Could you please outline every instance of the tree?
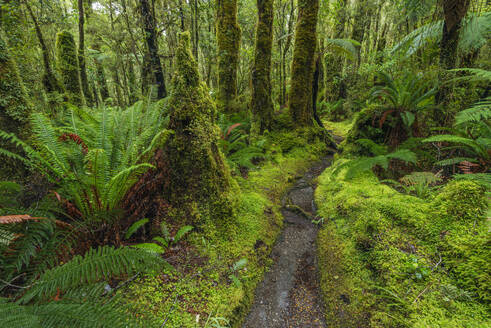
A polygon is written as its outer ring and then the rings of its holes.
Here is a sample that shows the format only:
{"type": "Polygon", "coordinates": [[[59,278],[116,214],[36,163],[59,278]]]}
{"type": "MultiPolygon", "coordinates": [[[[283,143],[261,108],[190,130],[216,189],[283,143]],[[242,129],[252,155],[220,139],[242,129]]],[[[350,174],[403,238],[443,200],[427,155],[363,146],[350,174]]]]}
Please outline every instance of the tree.
{"type": "Polygon", "coordinates": [[[274,0],[257,0],[258,14],[258,21],[256,31],[256,39],[255,50],[254,67],[252,73],[252,96],[251,107],[253,116],[253,120],[259,133],[271,128],[272,118],[274,108],[271,96],[271,65],[272,45],[273,37],[272,33],[273,21],[273,12],[274,0]]]}
{"type": "Polygon", "coordinates": [[[239,57],[239,51],[241,36],[241,31],[237,21],[237,0],[217,0],[217,16],[216,31],[218,58],[218,92],[217,99],[219,108],[229,112],[232,111],[231,102],[237,97],[237,72],[239,57]]]}
{"type": "Polygon", "coordinates": [[[57,34],[56,44],[57,62],[57,66],[67,94],[68,100],[72,103],[78,106],[85,105],[85,100],[83,95],[79,73],[79,68],[75,42],[73,36],[69,31],[63,31],[57,34]]]}
{"type": "Polygon", "coordinates": [[[34,24],[36,33],[41,49],[43,58],[44,70],[43,80],[43,84],[45,88],[48,93],[55,92],[63,93],[64,91],[63,86],[57,78],[52,69],[52,67],[48,48],[43,35],[37,19],[33,12],[31,7],[26,0],[24,3],[31,18],[34,24]]]}
{"type": "Polygon", "coordinates": [[[203,223],[207,220],[224,223],[234,217],[234,208],[233,191],[236,184],[230,175],[229,169],[218,146],[218,128],[215,121],[216,113],[216,107],[205,84],[200,81],[197,63],[191,53],[189,31],[179,34],[179,43],[176,51],[175,74],[173,78],[173,87],[169,100],[169,104],[171,113],[168,128],[174,131],[163,147],[163,157],[167,164],[165,166],[168,177],[168,187],[164,189],[164,199],[168,200],[174,209],[181,211],[179,218],[188,218],[194,223],[203,223]]]}
{"type": "Polygon", "coordinates": [[[88,105],[92,105],[93,99],[92,101],[91,93],[89,87],[86,67],[85,52],[85,35],[84,26],[85,22],[84,5],[84,0],[78,0],[78,6],[79,22],[78,26],[79,32],[79,39],[78,58],[79,64],[81,85],[86,101],[88,105]]]}
{"type": "Polygon", "coordinates": [[[145,35],[146,44],[148,49],[150,64],[150,66],[155,77],[155,82],[157,85],[157,95],[158,99],[166,98],[167,94],[164,76],[159,55],[159,51],[156,32],[155,27],[155,19],[153,14],[150,8],[148,0],[140,0],[140,5],[141,13],[145,35]]]}
{"type": "Polygon", "coordinates": [[[309,126],[313,125],[312,99],[312,89],[315,65],[315,56],[317,40],[316,31],[319,0],[299,0],[298,5],[298,18],[295,30],[295,40],[292,67],[292,74],[290,95],[289,99],[290,115],[297,126],[309,126]]]}
{"type": "MultiPolygon", "coordinates": [[[[0,36],[0,127],[1,130],[21,136],[27,135],[25,128],[31,109],[31,105],[28,100],[27,94],[21,79],[15,62],[8,51],[7,45],[4,40],[0,36]]],[[[10,161],[2,160],[0,164],[0,178],[12,178],[19,172],[19,168],[10,161]]],[[[2,141],[0,144],[0,148],[5,148],[15,152],[15,147],[7,145],[2,141]]]]}

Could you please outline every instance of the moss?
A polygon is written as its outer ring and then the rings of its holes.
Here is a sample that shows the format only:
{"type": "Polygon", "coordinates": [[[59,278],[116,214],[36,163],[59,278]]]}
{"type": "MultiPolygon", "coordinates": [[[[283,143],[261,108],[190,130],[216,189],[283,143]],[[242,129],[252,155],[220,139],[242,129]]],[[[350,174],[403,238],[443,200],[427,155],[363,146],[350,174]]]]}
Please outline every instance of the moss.
{"type": "Polygon", "coordinates": [[[67,93],[68,100],[72,103],[78,106],[81,106],[85,104],[84,96],[82,90],[79,72],[78,59],[75,41],[72,34],[66,31],[63,31],[57,34],[56,43],[57,65],[64,86],[67,93]]]}
{"type": "Polygon", "coordinates": [[[235,216],[234,210],[237,206],[233,196],[238,190],[235,182],[230,175],[229,169],[221,152],[218,147],[219,131],[215,121],[216,111],[215,105],[209,94],[207,87],[200,80],[197,64],[190,51],[190,38],[189,33],[181,33],[179,39],[179,43],[176,53],[176,72],[173,79],[173,89],[168,104],[171,113],[168,128],[175,132],[164,145],[164,154],[167,161],[169,186],[163,192],[164,199],[168,200],[175,209],[179,209],[178,218],[194,224],[214,223],[223,230],[227,225],[227,221],[232,221],[235,216]]]}
{"type": "Polygon", "coordinates": [[[217,11],[216,30],[218,58],[218,88],[217,103],[220,110],[231,112],[230,104],[237,95],[237,72],[239,57],[239,51],[241,36],[241,31],[237,21],[237,0],[217,0],[217,11]]]}
{"type": "MultiPolygon", "coordinates": [[[[9,53],[7,46],[4,40],[0,37],[0,129],[9,133],[13,133],[22,138],[27,136],[27,121],[32,108],[15,62],[9,53]]],[[[24,170],[15,163],[7,163],[13,161],[7,161],[3,158],[0,166],[0,179],[12,178],[20,173],[19,170],[24,170]]],[[[16,148],[1,141],[0,147],[11,151],[16,152],[16,148]]]]}
{"type": "MultiPolygon", "coordinates": [[[[318,214],[327,222],[319,234],[318,245],[322,290],[327,308],[326,317],[334,319],[333,327],[353,327],[352,318],[361,318],[370,327],[484,327],[489,318],[484,303],[489,301],[490,266],[487,259],[490,255],[487,226],[483,220],[470,220],[481,216],[486,206],[481,188],[473,184],[457,182],[450,183],[432,200],[422,199],[400,193],[386,185],[381,184],[372,173],[367,173],[353,180],[344,180],[342,171],[337,177],[329,169],[320,176],[315,198],[319,208],[318,214]],[[349,303],[339,301],[342,294],[344,299],[349,298],[349,303]]],[[[344,159],[339,159],[335,166],[344,159]]]]}
{"type": "Polygon", "coordinates": [[[301,175],[318,157],[320,145],[303,147],[296,147],[286,154],[280,152],[273,155],[270,161],[263,162],[258,170],[250,171],[247,178],[238,177],[237,181],[241,190],[237,200],[237,218],[235,224],[229,225],[226,234],[208,234],[205,229],[196,229],[189,235],[188,243],[179,244],[179,256],[173,256],[181,259],[174,272],[164,272],[157,277],[146,279],[133,286],[131,291],[126,295],[132,303],[135,312],[141,315],[153,315],[162,320],[168,319],[166,327],[202,327],[209,316],[228,318],[231,327],[240,327],[242,321],[253,301],[254,291],[271,262],[269,255],[281,228],[283,218],[280,213],[281,197],[294,182],[296,177],[301,175]],[[234,271],[232,266],[241,259],[248,259],[245,268],[234,271]],[[240,283],[232,281],[231,274],[236,277],[240,283]]]}
{"type": "Polygon", "coordinates": [[[312,89],[315,63],[314,59],[317,43],[316,36],[317,19],[319,4],[319,0],[298,0],[298,19],[295,31],[295,41],[292,66],[290,95],[289,97],[290,101],[289,105],[290,113],[296,126],[313,126],[312,89]]]}
{"type": "Polygon", "coordinates": [[[252,94],[251,109],[253,117],[253,121],[258,127],[259,133],[271,129],[273,113],[274,109],[271,94],[271,59],[273,35],[273,0],[257,0],[258,14],[258,21],[256,31],[255,56],[254,61],[254,67],[252,73],[252,94]]]}

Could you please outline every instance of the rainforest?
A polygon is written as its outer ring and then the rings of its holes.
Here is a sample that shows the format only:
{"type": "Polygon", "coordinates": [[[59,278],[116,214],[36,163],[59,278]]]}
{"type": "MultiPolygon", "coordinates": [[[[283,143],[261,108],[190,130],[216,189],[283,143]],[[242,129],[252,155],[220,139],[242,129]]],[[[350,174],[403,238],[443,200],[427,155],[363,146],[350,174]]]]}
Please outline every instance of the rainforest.
{"type": "Polygon", "coordinates": [[[488,0],[0,0],[0,327],[17,328],[433,328],[491,328],[491,4],[488,0]]]}

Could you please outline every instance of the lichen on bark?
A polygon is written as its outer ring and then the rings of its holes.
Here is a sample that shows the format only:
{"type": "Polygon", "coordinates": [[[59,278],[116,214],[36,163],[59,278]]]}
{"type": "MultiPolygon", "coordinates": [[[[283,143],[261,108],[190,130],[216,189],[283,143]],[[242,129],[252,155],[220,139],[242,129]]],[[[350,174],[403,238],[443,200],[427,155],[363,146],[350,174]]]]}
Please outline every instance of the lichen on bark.
{"type": "Polygon", "coordinates": [[[237,21],[237,0],[217,0],[217,17],[216,30],[218,58],[218,88],[217,103],[220,110],[229,112],[233,111],[232,103],[237,95],[237,70],[239,58],[239,51],[241,35],[241,31],[237,21]]]}
{"type": "Polygon", "coordinates": [[[256,31],[255,52],[254,67],[252,73],[252,91],[251,108],[253,116],[254,129],[261,133],[265,130],[271,128],[273,116],[273,104],[271,96],[271,61],[273,34],[273,12],[274,0],[257,0],[258,14],[258,21],[256,31]]]}
{"type": "Polygon", "coordinates": [[[291,78],[291,84],[289,100],[290,115],[297,126],[313,126],[312,96],[312,88],[315,64],[315,54],[317,42],[316,30],[319,5],[319,0],[298,0],[298,18],[295,30],[295,39],[291,78]]]}
{"type": "Polygon", "coordinates": [[[86,105],[81,85],[78,62],[77,49],[73,35],[67,31],[57,33],[56,44],[57,66],[67,94],[68,100],[72,103],[78,106],[86,105]]]}
{"type": "Polygon", "coordinates": [[[236,183],[231,176],[223,155],[218,147],[219,129],[216,124],[216,107],[205,84],[200,80],[197,63],[191,53],[189,32],[180,33],[178,47],[176,53],[176,70],[173,80],[173,87],[168,103],[170,111],[170,119],[168,127],[173,133],[163,146],[164,156],[167,162],[168,178],[168,187],[163,190],[163,197],[180,213],[175,213],[181,220],[196,224],[207,222],[223,227],[225,223],[234,217],[236,183]]]}

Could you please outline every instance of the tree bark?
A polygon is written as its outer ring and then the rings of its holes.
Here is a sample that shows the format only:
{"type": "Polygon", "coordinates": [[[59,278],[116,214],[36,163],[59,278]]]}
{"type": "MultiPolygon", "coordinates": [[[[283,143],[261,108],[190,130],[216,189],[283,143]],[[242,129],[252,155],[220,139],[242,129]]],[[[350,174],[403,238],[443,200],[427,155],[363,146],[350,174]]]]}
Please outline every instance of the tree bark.
{"type": "Polygon", "coordinates": [[[257,0],[258,16],[258,21],[256,31],[256,40],[254,66],[252,73],[252,98],[251,105],[253,117],[253,121],[258,129],[259,134],[271,128],[273,116],[273,104],[271,96],[271,66],[272,46],[273,36],[272,31],[274,15],[273,12],[274,0],[257,0]]]}
{"type": "Polygon", "coordinates": [[[316,32],[319,4],[319,0],[299,0],[298,5],[298,15],[297,24],[295,30],[295,41],[292,68],[291,87],[289,99],[290,114],[294,122],[298,127],[305,126],[313,126],[312,99],[312,89],[315,65],[315,55],[317,40],[316,32]]]}
{"type": "Polygon", "coordinates": [[[156,32],[155,27],[155,20],[149,6],[148,0],[140,0],[141,8],[141,13],[143,21],[143,26],[145,33],[145,37],[148,49],[150,62],[157,86],[157,95],[158,99],[166,98],[167,94],[164,76],[158,52],[158,45],[156,32]]]}
{"type": "Polygon", "coordinates": [[[237,21],[237,0],[217,0],[217,18],[216,31],[218,58],[218,89],[217,104],[222,111],[231,112],[234,110],[231,105],[237,95],[237,73],[239,57],[239,51],[241,35],[241,31],[237,21]]]}
{"type": "Polygon", "coordinates": [[[86,69],[85,50],[85,41],[84,26],[85,22],[84,7],[83,0],[78,0],[79,24],[78,23],[79,33],[79,41],[78,56],[80,75],[82,90],[84,94],[87,105],[91,106],[93,102],[90,91],[88,81],[87,73],[86,69]]]}
{"type": "Polygon", "coordinates": [[[35,28],[36,34],[41,48],[43,59],[44,69],[43,84],[45,88],[48,93],[55,92],[63,93],[64,91],[63,86],[57,78],[52,69],[51,60],[50,61],[49,51],[47,47],[40,27],[38,21],[33,12],[30,6],[26,0],[24,3],[30,16],[33,21],[35,28]]]}

